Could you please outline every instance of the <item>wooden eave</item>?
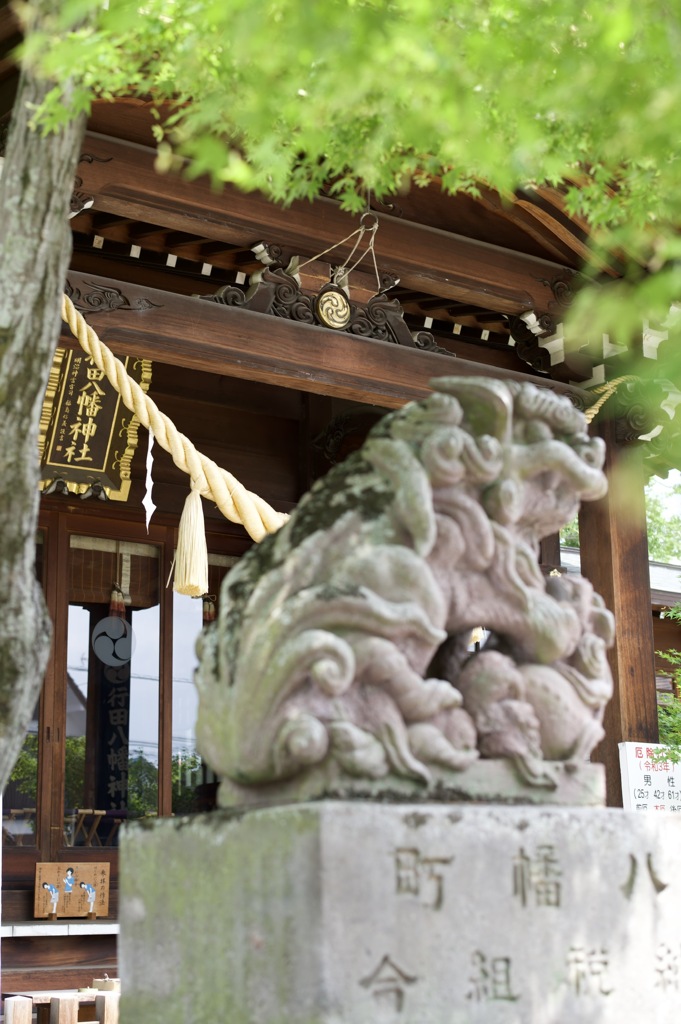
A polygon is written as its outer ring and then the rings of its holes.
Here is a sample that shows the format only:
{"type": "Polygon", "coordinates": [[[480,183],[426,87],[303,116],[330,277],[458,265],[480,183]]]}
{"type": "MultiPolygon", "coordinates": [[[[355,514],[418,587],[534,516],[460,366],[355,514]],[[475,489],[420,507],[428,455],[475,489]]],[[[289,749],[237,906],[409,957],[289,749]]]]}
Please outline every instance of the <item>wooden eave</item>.
{"type": "MultiPolygon", "coordinates": [[[[252,247],[262,241],[279,249],[283,266],[293,255],[309,261],[350,234],[360,223],[328,196],[283,207],[256,193],[244,194],[229,186],[217,191],[205,180],[191,181],[177,173],[159,175],[155,168],[156,154],[150,139],[148,106],[140,101],[121,101],[114,104],[97,104],[90,125],[114,132],[89,131],[85,139],[74,190],[75,205],[84,208],[74,219],[74,269],[163,290],[207,294],[242,274],[248,276],[261,269],[252,247]],[[170,253],[177,263],[174,273],[166,271],[170,253]],[[120,138],[127,129],[133,140],[120,138]]],[[[587,379],[592,375],[592,363],[580,353],[555,361],[533,336],[516,350],[512,324],[523,314],[532,314],[558,324],[580,277],[574,252],[561,243],[541,245],[540,233],[525,232],[513,215],[527,221],[526,212],[488,193],[479,201],[469,196],[448,196],[435,184],[399,197],[399,204],[372,203],[379,224],[375,248],[380,271],[400,279],[389,295],[400,302],[410,331],[431,330],[437,344],[458,357],[495,368],[499,373],[518,372],[569,383],[587,379]],[[497,235],[508,241],[508,247],[488,241],[497,235]],[[537,254],[565,255],[565,263],[537,254]],[[466,234],[451,229],[458,224],[466,234]]],[[[365,301],[377,289],[371,261],[365,259],[350,279],[353,296],[365,301]]],[[[330,265],[317,260],[306,269],[308,293],[329,280],[330,265]]],[[[351,242],[325,258],[338,265],[349,253],[351,242]]]]}
{"type": "Polygon", "coordinates": [[[671,608],[679,603],[679,596],[678,592],[661,590],[657,589],[651,589],[651,602],[653,609],[658,611],[671,608]]]}
{"type": "MultiPolygon", "coordinates": [[[[85,316],[100,338],[120,355],[144,356],[164,363],[359,402],[395,409],[408,400],[422,398],[431,392],[429,381],[436,377],[461,374],[465,375],[500,376],[498,367],[374,340],[254,312],[204,301],[199,296],[186,296],[70,271],[67,283],[82,299],[96,289],[118,292],[123,301],[109,309],[86,309],[85,316]]],[[[554,383],[554,389],[571,396],[576,405],[586,407],[591,398],[578,388],[554,383]]],[[[504,377],[537,382],[535,376],[506,370],[504,377]]],[[[69,344],[70,333],[65,324],[61,335],[69,344]]]]}
{"type": "MultiPolygon", "coordinates": [[[[156,170],[154,149],[88,132],[79,169],[79,191],[94,199],[94,210],[247,250],[267,231],[267,240],[308,259],[345,237],[358,226],[359,220],[342,211],[336,202],[323,196],[311,203],[299,201],[284,209],[257,193],[244,194],[229,186],[217,193],[206,181],[188,181],[173,173],[160,177],[156,170]]],[[[532,310],[546,312],[556,307],[555,285],[572,279],[575,273],[572,267],[376,211],[380,224],[377,239],[377,257],[382,268],[398,275],[402,287],[450,301],[470,303],[498,313],[515,315],[532,310]]],[[[336,250],[339,261],[350,253],[350,244],[336,250]]]]}

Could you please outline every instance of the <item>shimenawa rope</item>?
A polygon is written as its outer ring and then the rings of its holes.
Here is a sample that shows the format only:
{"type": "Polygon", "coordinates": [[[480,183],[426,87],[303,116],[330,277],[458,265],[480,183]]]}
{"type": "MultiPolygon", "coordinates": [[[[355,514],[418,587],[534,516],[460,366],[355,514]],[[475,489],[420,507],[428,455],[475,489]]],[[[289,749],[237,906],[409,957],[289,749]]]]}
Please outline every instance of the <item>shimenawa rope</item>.
{"type": "Polygon", "coordinates": [[[208,591],[207,552],[200,496],[213,501],[228,520],[243,525],[253,540],[260,541],[268,533],[276,532],[288,517],[276,511],[260,497],[246,490],[238,480],[196,449],[190,440],[178,431],[170,419],[160,411],[153,401],[127,373],[123,365],[99,338],[67,296],[63,294],[62,317],[86,353],[100,370],[104,372],[126,407],[135,414],[142,425],[153,430],[155,439],[171,456],[176,466],[189,475],[191,488],[180,523],[174,589],[181,593],[200,596],[208,591]]]}
{"type": "Polygon", "coordinates": [[[617,390],[621,384],[636,382],[639,378],[633,375],[624,375],[591,389],[590,394],[600,394],[601,396],[595,403],[586,409],[584,413],[587,423],[591,423],[601,409],[609,399],[617,390]]]}

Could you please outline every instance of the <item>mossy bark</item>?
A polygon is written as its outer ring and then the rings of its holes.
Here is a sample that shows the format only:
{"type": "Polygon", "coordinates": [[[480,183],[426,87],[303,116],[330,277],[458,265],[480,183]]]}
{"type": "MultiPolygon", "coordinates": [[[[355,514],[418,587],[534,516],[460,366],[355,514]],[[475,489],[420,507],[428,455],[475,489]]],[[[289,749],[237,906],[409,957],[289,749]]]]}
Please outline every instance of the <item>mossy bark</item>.
{"type": "MultiPolygon", "coordinates": [[[[60,330],[60,301],[71,250],[71,234],[68,220],[71,191],[85,125],[81,116],[56,133],[43,138],[29,127],[32,113],[51,86],[25,70],[21,76],[0,182],[0,407],[0,667],[0,790],[4,787],[22,744],[24,732],[38,695],[50,648],[51,628],[43,597],[35,577],[35,543],[39,498],[38,432],[42,400],[60,330]]],[[[39,4],[47,15],[59,6],[51,0],[39,4]]]]}

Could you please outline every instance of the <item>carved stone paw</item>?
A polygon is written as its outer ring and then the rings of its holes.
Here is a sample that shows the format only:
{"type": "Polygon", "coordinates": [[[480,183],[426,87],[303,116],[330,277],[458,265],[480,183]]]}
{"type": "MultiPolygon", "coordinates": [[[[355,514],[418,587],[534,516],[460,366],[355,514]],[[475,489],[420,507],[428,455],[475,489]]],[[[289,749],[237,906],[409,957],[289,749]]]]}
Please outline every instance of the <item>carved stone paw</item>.
{"type": "Polygon", "coordinates": [[[462,770],[470,766],[479,756],[477,749],[457,749],[443,734],[437,726],[429,723],[417,723],[410,726],[408,730],[409,741],[412,752],[421,760],[427,763],[440,765],[455,770],[462,770]]]}

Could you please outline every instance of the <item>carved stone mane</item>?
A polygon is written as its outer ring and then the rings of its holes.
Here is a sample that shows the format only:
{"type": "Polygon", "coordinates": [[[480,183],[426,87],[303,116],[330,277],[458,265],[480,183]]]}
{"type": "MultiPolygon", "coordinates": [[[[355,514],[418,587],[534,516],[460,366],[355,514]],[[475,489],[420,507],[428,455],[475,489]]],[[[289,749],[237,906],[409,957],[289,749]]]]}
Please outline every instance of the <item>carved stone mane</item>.
{"type": "Polygon", "coordinates": [[[384,418],[371,432],[363,447],[312,487],[286,525],[243,557],[224,581],[218,621],[206,630],[200,642],[198,743],[205,758],[225,782],[220,802],[230,803],[229,787],[268,787],[311,774],[343,782],[343,793],[366,792],[366,780],[408,782],[415,795],[432,793],[454,774],[474,771],[477,759],[507,759],[524,786],[556,787],[558,761],[576,767],[602,738],[602,714],[613,688],[605,653],[613,638],[613,618],[583,577],[543,577],[538,564],[538,541],[571,520],[581,500],[599,498],[606,491],[603,442],[587,436],[584,418],[566,399],[528,384],[504,383],[492,379],[447,377],[433,381],[434,394],[384,418]],[[481,651],[470,651],[470,630],[482,625],[489,635],[481,651]]]}

